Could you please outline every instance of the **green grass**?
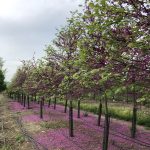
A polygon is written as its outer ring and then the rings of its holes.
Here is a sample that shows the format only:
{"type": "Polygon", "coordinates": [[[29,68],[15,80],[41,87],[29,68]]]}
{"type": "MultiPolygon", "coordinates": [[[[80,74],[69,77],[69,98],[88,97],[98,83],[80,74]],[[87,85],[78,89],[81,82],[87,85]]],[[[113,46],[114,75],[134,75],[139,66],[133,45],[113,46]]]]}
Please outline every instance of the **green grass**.
{"type": "Polygon", "coordinates": [[[13,148],[9,145],[2,145],[4,146],[0,147],[0,150],[13,150],[13,148]]]}
{"type": "Polygon", "coordinates": [[[42,122],[41,125],[40,123],[41,127],[48,129],[55,129],[64,128],[68,127],[68,125],[67,121],[59,120],[61,121],[56,121],[46,122],[42,122]]]}
{"type": "MultiPolygon", "coordinates": [[[[110,104],[109,107],[109,111],[111,115],[112,118],[114,118],[127,121],[131,121],[132,119],[132,108],[127,106],[123,107],[125,106],[117,106],[110,104]]],[[[145,126],[147,130],[148,129],[150,128],[150,112],[142,110],[138,110],[138,114],[137,123],[139,125],[145,126]]],[[[98,104],[94,103],[81,102],[80,108],[84,111],[89,112],[96,114],[98,113],[98,104]]],[[[77,103],[75,102],[74,101],[73,106],[76,110],[77,108],[77,103]]],[[[62,105],[66,104],[65,103],[65,101],[59,101],[58,103],[62,105]]],[[[104,114],[104,109],[103,107],[102,113],[104,114]]]]}
{"type": "Polygon", "coordinates": [[[16,136],[16,142],[21,143],[25,142],[25,137],[21,134],[20,134],[16,136]]]}

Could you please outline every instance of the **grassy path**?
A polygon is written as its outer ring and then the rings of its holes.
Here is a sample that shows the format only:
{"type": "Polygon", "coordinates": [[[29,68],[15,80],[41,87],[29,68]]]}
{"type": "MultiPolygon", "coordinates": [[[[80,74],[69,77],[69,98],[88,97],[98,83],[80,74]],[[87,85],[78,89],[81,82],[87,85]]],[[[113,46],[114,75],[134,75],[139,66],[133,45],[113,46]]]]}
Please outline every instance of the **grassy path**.
{"type": "Polygon", "coordinates": [[[8,99],[4,98],[4,96],[2,95],[0,95],[0,150],[32,150],[34,149],[31,143],[25,138],[20,130],[18,125],[15,120],[16,117],[18,116],[17,113],[11,112],[8,107],[8,99]]]}

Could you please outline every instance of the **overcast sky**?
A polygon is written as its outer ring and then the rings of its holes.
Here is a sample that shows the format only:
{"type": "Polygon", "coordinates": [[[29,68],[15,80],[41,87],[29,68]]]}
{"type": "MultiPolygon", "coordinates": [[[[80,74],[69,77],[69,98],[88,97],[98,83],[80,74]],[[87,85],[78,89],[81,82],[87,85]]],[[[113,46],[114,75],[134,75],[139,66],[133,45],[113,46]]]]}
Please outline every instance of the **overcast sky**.
{"type": "Polygon", "coordinates": [[[35,58],[39,58],[44,55],[43,48],[44,50],[45,45],[49,44],[54,37],[55,37],[56,29],[66,24],[66,18],[70,16],[70,11],[76,10],[81,2],[81,0],[0,0],[0,55],[5,61],[5,68],[7,69],[6,78],[7,81],[10,81],[17,68],[21,64],[20,61],[21,60],[33,58],[32,57],[35,51],[35,58]]]}

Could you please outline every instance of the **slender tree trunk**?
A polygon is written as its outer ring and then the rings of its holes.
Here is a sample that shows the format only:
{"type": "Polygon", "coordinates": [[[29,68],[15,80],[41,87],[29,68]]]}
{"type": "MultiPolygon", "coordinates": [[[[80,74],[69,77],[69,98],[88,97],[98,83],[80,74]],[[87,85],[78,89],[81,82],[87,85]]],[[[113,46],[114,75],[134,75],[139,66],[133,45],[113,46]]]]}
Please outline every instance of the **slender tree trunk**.
{"type": "Polygon", "coordinates": [[[104,128],[103,141],[103,150],[108,150],[108,146],[109,136],[109,131],[110,117],[108,111],[107,97],[105,93],[105,121],[104,128]]]}
{"type": "Polygon", "coordinates": [[[133,76],[133,85],[134,83],[133,92],[133,108],[132,121],[131,133],[131,137],[134,138],[135,138],[136,134],[136,129],[137,115],[137,106],[136,99],[136,95],[135,91],[136,93],[135,88],[135,76],[133,76]]]}
{"type": "Polygon", "coordinates": [[[72,100],[70,100],[69,111],[69,133],[70,137],[73,137],[74,136],[73,129],[73,111],[72,100]]]}
{"type": "Polygon", "coordinates": [[[26,95],[24,95],[24,104],[23,104],[25,108],[26,102],[26,95]]]}
{"type": "Polygon", "coordinates": [[[41,98],[40,105],[40,118],[43,119],[43,100],[41,98]]]}
{"type": "Polygon", "coordinates": [[[36,93],[35,95],[34,100],[35,103],[37,101],[36,97],[36,93]]]}
{"type": "Polygon", "coordinates": [[[56,109],[56,100],[57,100],[55,95],[54,102],[54,109],[56,109]]]}
{"type": "Polygon", "coordinates": [[[98,126],[100,126],[101,119],[102,111],[102,106],[101,99],[99,103],[98,114],[98,126]]]}
{"type": "Polygon", "coordinates": [[[45,102],[45,98],[43,96],[42,99],[42,103],[44,107],[45,102]]]}
{"type": "Polygon", "coordinates": [[[67,111],[68,100],[66,98],[65,102],[65,106],[64,113],[68,112],[67,111]]]}
{"type": "Polygon", "coordinates": [[[105,118],[104,129],[103,142],[103,150],[108,150],[108,146],[109,136],[109,130],[110,122],[110,118],[109,114],[105,114],[105,118]]]}
{"type": "Polygon", "coordinates": [[[17,98],[18,102],[20,102],[19,95],[19,93],[17,93],[17,98]]]}
{"type": "Polygon", "coordinates": [[[129,99],[128,96],[128,86],[126,89],[126,103],[128,104],[129,99]]]}
{"type": "Polygon", "coordinates": [[[134,138],[135,138],[136,134],[136,129],[137,115],[137,110],[134,106],[133,111],[132,124],[131,133],[131,137],[134,138]]]}
{"type": "Polygon", "coordinates": [[[21,103],[23,106],[23,100],[24,94],[22,92],[21,99],[21,103]]]}
{"type": "Polygon", "coordinates": [[[78,116],[76,117],[80,118],[80,100],[78,100],[78,116]]]}
{"type": "Polygon", "coordinates": [[[51,98],[50,98],[48,103],[48,107],[50,107],[51,103],[51,98]]]}
{"type": "Polygon", "coordinates": [[[30,98],[28,94],[27,99],[27,109],[31,108],[30,107],[30,98]]]}
{"type": "MultiPolygon", "coordinates": [[[[135,87],[134,85],[133,96],[133,108],[132,121],[131,133],[131,137],[134,138],[135,138],[136,134],[136,129],[137,115],[137,106],[136,101],[136,97],[135,93],[136,95],[135,91],[135,87]]],[[[134,82],[135,84],[135,81],[134,82]]]]}

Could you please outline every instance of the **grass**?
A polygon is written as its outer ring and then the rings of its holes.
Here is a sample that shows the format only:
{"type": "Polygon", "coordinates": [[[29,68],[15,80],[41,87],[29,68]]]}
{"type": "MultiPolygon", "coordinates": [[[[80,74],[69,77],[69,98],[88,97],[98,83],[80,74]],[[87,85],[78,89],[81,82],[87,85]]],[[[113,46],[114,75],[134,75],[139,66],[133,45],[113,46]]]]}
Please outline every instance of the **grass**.
{"type": "Polygon", "coordinates": [[[25,137],[21,134],[20,134],[16,136],[16,142],[21,143],[25,142],[25,137]]]}
{"type": "MultiPolygon", "coordinates": [[[[109,111],[111,115],[112,118],[114,118],[127,121],[131,121],[132,119],[132,108],[128,106],[115,106],[115,104],[110,104],[109,107],[109,111]]],[[[138,110],[138,114],[137,123],[139,125],[145,126],[147,128],[145,129],[150,129],[150,112],[143,110],[138,110]]],[[[88,112],[95,113],[93,114],[98,114],[98,105],[97,103],[93,103],[81,102],[80,106],[81,110],[88,112]]],[[[58,101],[60,102],[56,102],[62,105],[66,104],[65,103],[65,101],[58,101]]],[[[77,108],[77,104],[75,101],[73,104],[74,109],[75,108],[77,108]]],[[[104,115],[104,109],[103,107],[102,112],[104,115]]]]}
{"type": "Polygon", "coordinates": [[[59,120],[61,121],[56,121],[46,122],[42,122],[41,125],[40,123],[41,127],[48,129],[55,129],[64,128],[68,127],[68,125],[67,121],[59,120]]]}
{"type": "Polygon", "coordinates": [[[13,150],[13,148],[9,145],[2,145],[4,146],[0,148],[0,150],[13,150]]]}

